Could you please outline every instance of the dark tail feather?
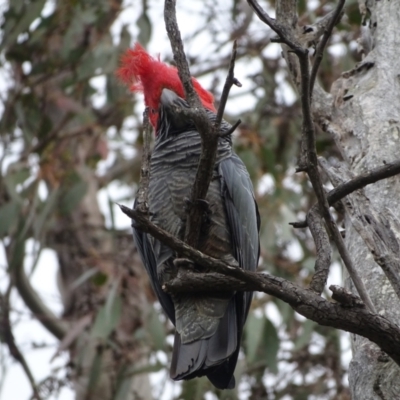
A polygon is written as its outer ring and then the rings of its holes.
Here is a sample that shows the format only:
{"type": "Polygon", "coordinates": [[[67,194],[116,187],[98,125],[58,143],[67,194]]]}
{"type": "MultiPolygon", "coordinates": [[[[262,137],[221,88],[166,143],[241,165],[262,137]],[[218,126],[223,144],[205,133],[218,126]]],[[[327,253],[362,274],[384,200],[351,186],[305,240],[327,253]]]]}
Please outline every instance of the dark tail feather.
{"type": "Polygon", "coordinates": [[[170,373],[170,377],[175,380],[188,379],[197,376],[202,376],[194,373],[202,368],[207,355],[208,341],[206,340],[202,340],[186,344],[181,343],[181,339],[179,334],[175,331],[174,345],[170,373]]]}
{"type": "Polygon", "coordinates": [[[186,344],[182,344],[180,336],[176,331],[170,373],[170,377],[175,380],[189,379],[206,375],[215,386],[220,389],[232,389],[235,385],[235,380],[233,375],[236,364],[240,346],[238,340],[238,330],[236,318],[236,305],[234,300],[232,299],[224,316],[221,320],[217,330],[211,338],[200,340],[186,344]]]}

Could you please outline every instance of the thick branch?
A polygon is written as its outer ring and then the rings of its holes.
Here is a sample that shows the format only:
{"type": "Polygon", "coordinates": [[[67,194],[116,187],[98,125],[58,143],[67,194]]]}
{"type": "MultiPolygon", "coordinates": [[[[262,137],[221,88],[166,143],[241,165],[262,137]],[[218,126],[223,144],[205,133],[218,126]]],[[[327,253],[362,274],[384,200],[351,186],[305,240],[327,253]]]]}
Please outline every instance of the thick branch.
{"type": "MultiPolygon", "coordinates": [[[[356,296],[351,295],[352,301],[350,302],[348,296],[336,296],[337,300],[343,299],[344,304],[334,303],[322,298],[313,291],[301,288],[295,284],[284,279],[265,274],[246,271],[242,273],[247,277],[246,281],[225,274],[213,273],[204,274],[189,272],[182,278],[177,278],[165,284],[165,290],[170,293],[187,292],[193,293],[206,290],[213,291],[233,290],[256,291],[261,291],[276,297],[291,305],[293,309],[303,316],[320,324],[340,329],[363,336],[374,342],[400,365],[400,328],[382,315],[371,313],[356,296]]],[[[332,288],[336,294],[340,291],[336,288],[332,288]]]]}
{"type": "Polygon", "coordinates": [[[284,279],[264,274],[246,271],[204,254],[164,231],[152,223],[141,212],[120,205],[121,210],[129,217],[134,220],[140,230],[149,234],[161,241],[179,254],[206,268],[211,272],[204,274],[195,273],[187,271],[179,277],[169,282],[164,284],[164,289],[168,292],[220,291],[227,290],[261,291],[274,296],[288,303],[298,312],[306,317],[326,326],[331,326],[364,336],[376,343],[385,351],[400,365],[400,329],[384,317],[370,312],[365,308],[357,306],[356,309],[344,307],[338,304],[332,303],[324,299],[311,290],[303,289],[284,279]]]}
{"type": "Polygon", "coordinates": [[[317,205],[314,205],[309,211],[307,215],[307,222],[315,243],[316,251],[316,260],[314,268],[315,272],[310,283],[310,289],[320,295],[324,289],[329,273],[329,269],[331,262],[331,247],[329,242],[329,238],[317,205]]]}

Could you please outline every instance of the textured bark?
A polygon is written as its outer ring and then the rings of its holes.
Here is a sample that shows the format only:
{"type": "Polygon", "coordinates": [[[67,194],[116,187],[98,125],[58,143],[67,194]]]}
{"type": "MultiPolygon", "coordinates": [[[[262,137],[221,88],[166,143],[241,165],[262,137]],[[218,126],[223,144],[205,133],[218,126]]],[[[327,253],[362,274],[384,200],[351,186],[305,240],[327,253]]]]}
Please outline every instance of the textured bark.
{"type": "MultiPolygon", "coordinates": [[[[398,26],[400,22],[400,5],[398,1],[360,1],[360,8],[364,13],[364,19],[367,24],[360,41],[364,48],[365,59],[352,70],[344,73],[332,88],[333,102],[332,107],[326,107],[326,101],[316,101],[316,119],[324,129],[332,134],[351,172],[357,175],[397,159],[400,127],[398,55],[400,40],[398,33],[398,26]]],[[[352,339],[353,359],[350,365],[349,378],[353,400],[392,399],[397,398],[400,391],[400,368],[381,353],[376,346],[366,339],[353,335],[352,339]]],[[[362,238],[348,216],[345,223],[346,229],[346,244],[378,312],[390,319],[395,323],[400,324],[399,300],[385,275],[375,261],[362,238]]],[[[400,177],[393,177],[369,186],[364,190],[372,207],[379,212],[381,218],[388,221],[390,229],[398,239],[400,236],[398,202],[400,194],[400,177]]],[[[353,284],[347,279],[347,286],[354,292],[353,284]]]]}

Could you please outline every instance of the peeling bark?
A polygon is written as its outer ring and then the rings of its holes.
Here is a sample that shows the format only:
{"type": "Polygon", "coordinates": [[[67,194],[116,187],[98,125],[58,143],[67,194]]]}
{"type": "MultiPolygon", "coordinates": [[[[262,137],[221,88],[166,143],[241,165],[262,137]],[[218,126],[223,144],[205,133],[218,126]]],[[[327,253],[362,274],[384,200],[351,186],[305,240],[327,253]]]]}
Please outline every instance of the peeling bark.
{"type": "MultiPolygon", "coordinates": [[[[333,103],[329,109],[321,107],[322,103],[315,102],[316,119],[326,131],[332,134],[351,172],[357,175],[398,159],[400,123],[400,76],[398,70],[398,50],[400,46],[398,31],[400,20],[400,10],[399,3],[394,1],[360,1],[360,8],[366,25],[360,43],[366,58],[352,70],[344,73],[332,88],[333,103]]],[[[400,368],[385,357],[377,347],[366,339],[352,335],[353,359],[350,365],[349,376],[351,391],[353,400],[393,399],[398,397],[400,392],[400,368]]],[[[389,318],[395,323],[400,324],[400,315],[399,300],[384,273],[374,260],[363,239],[352,222],[352,218],[348,214],[345,221],[346,233],[346,244],[376,308],[379,313],[389,318]]],[[[365,193],[372,207],[379,212],[379,218],[390,222],[391,230],[398,241],[400,237],[399,220],[400,177],[396,176],[376,183],[365,188],[365,193]]],[[[347,278],[347,287],[354,292],[353,284],[347,278]]]]}

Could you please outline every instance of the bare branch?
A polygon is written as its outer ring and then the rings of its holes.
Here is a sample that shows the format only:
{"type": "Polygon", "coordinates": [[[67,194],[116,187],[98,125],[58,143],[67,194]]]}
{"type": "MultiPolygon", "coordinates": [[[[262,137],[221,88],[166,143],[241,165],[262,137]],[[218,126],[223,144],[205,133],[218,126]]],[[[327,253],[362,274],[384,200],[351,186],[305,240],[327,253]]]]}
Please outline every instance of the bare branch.
{"type": "MultiPolygon", "coordinates": [[[[400,174],[400,159],[399,161],[395,161],[376,168],[364,174],[358,176],[344,183],[341,183],[327,194],[327,199],[330,207],[334,205],[334,204],[353,192],[375,182],[400,174]]],[[[300,222],[289,223],[295,228],[307,228],[307,221],[302,221],[300,222]]],[[[326,162],[323,157],[318,157],[319,164],[326,162]]]]}
{"type": "MultiPolygon", "coordinates": [[[[349,253],[344,243],[338,228],[329,211],[329,206],[318,169],[318,163],[316,150],[315,131],[311,110],[310,73],[308,50],[302,47],[298,44],[294,34],[295,28],[289,24],[283,25],[271,19],[262,9],[255,0],[248,0],[249,4],[254,8],[258,16],[279,35],[281,42],[289,46],[292,51],[298,56],[300,71],[300,94],[303,118],[302,129],[302,150],[298,170],[303,170],[307,172],[317,198],[321,215],[324,219],[327,226],[328,231],[333,239],[348,271],[362,299],[373,312],[374,308],[363,283],[355,269],[349,253]]],[[[284,15],[281,11],[285,8],[294,16],[295,10],[295,2],[283,2],[279,3],[282,10],[277,14],[278,20],[284,15]]]]}
{"type": "Polygon", "coordinates": [[[9,315],[10,308],[9,305],[9,292],[5,295],[0,293],[0,336],[1,340],[5,342],[8,347],[10,353],[13,358],[18,362],[19,362],[28,379],[32,388],[33,393],[33,397],[37,400],[41,400],[39,393],[38,388],[36,384],[32,373],[23,355],[17,346],[11,326],[9,315]]]}
{"type": "Polygon", "coordinates": [[[364,336],[376,343],[400,365],[400,328],[381,315],[370,313],[367,308],[359,307],[358,302],[356,308],[349,308],[348,301],[344,306],[327,301],[311,290],[303,289],[284,279],[260,273],[246,271],[204,254],[159,228],[151,222],[139,211],[120,205],[121,210],[129,217],[134,219],[139,229],[144,232],[148,233],[174,250],[181,256],[185,257],[200,265],[204,266],[211,272],[206,274],[195,273],[187,271],[171,281],[164,284],[164,289],[168,292],[219,291],[228,290],[262,291],[274,296],[288,303],[299,313],[323,325],[330,326],[364,336]]]}
{"type": "Polygon", "coordinates": [[[164,284],[165,290],[170,293],[197,292],[206,289],[212,291],[235,290],[260,291],[276,297],[287,303],[297,312],[305,317],[322,325],[329,326],[363,336],[374,342],[391,357],[400,366],[400,328],[385,317],[378,314],[371,313],[356,296],[346,293],[337,287],[332,287],[336,300],[343,304],[335,303],[321,297],[311,290],[304,289],[291,282],[284,279],[267,274],[245,271],[241,271],[248,277],[246,281],[228,275],[224,273],[201,273],[187,272],[183,278],[176,278],[164,284]]]}
{"type": "Polygon", "coordinates": [[[249,5],[255,12],[259,19],[269,26],[274,32],[276,32],[279,38],[278,40],[271,40],[271,41],[283,43],[289,46],[294,52],[298,52],[302,53],[304,50],[295,38],[293,34],[288,27],[281,24],[274,19],[269,16],[261,7],[256,0],[248,0],[249,5]]]}
{"type": "Polygon", "coordinates": [[[47,308],[31,285],[27,277],[23,268],[22,259],[21,262],[14,265],[14,269],[15,285],[21,297],[26,305],[44,327],[58,339],[61,340],[65,335],[67,331],[67,327],[65,325],[51,310],[47,308]]]}
{"type": "Polygon", "coordinates": [[[164,17],[166,29],[171,45],[175,61],[177,65],[179,76],[184,88],[186,98],[191,108],[203,109],[201,102],[197,93],[194,89],[190,72],[185,53],[183,44],[176,17],[176,0],[165,0],[164,9],[164,17]]]}
{"type": "MultiPolygon", "coordinates": [[[[400,174],[400,160],[398,160],[384,165],[376,168],[364,174],[358,176],[348,181],[349,182],[342,183],[329,192],[328,197],[328,201],[331,206],[336,202],[342,199],[356,190],[360,189],[368,185],[387,178],[400,174]]],[[[323,163],[323,158],[319,157],[318,159],[320,164],[323,163]]]]}
{"type": "Polygon", "coordinates": [[[137,206],[142,212],[147,213],[148,211],[148,190],[150,178],[150,146],[152,129],[149,120],[149,109],[147,106],[143,114],[143,150],[141,164],[139,186],[137,198],[137,206]]]}
{"type": "Polygon", "coordinates": [[[201,229],[198,229],[202,222],[202,212],[200,204],[198,200],[206,198],[209,185],[211,181],[215,162],[218,142],[218,136],[215,132],[214,128],[209,120],[197,94],[193,87],[192,81],[184,50],[182,41],[176,18],[176,0],[165,0],[164,11],[164,17],[167,31],[178,70],[179,76],[182,82],[185,92],[186,98],[191,108],[190,112],[192,118],[201,137],[202,150],[191,195],[191,206],[189,210],[186,226],[185,241],[195,248],[197,246],[201,229]]]}
{"type": "Polygon", "coordinates": [[[231,87],[235,84],[236,85],[241,86],[241,85],[234,76],[234,72],[235,62],[237,51],[237,44],[236,39],[233,44],[233,47],[228,72],[221,97],[216,119],[214,125],[216,131],[218,131],[221,123],[228,98],[231,87]]]}
{"type": "Polygon", "coordinates": [[[329,39],[332,35],[333,29],[339,22],[343,14],[343,8],[346,0],[339,0],[339,3],[334,12],[327,26],[323,36],[316,49],[315,60],[311,71],[310,80],[310,93],[312,96],[315,81],[323,56],[324,51],[329,39]]]}

